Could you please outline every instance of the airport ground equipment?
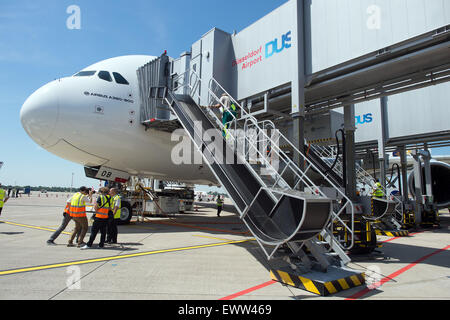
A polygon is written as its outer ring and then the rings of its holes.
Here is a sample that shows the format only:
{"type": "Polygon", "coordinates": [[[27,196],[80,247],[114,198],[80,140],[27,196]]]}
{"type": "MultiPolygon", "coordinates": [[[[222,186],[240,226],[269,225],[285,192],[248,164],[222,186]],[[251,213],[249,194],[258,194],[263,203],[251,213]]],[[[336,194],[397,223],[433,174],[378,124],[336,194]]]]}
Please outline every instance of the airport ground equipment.
{"type": "MultiPolygon", "coordinates": [[[[189,70],[169,83],[178,83],[175,88],[154,86],[148,89],[150,99],[164,101],[173,111],[210,168],[230,196],[238,211],[242,220],[255,237],[263,252],[274,268],[272,274],[279,274],[279,271],[290,269],[290,275],[305,278],[316,287],[324,283],[352,277],[359,278],[359,285],[363,284],[363,274],[344,267],[350,260],[345,252],[353,246],[353,225],[345,223],[341,218],[344,214],[353,218],[354,214],[353,204],[341,189],[336,185],[283,135],[277,131],[275,125],[269,122],[259,122],[253,117],[213,78],[209,79],[209,101],[215,104],[220,101],[221,93],[227,93],[239,113],[227,124],[210,108],[202,108],[199,104],[199,90],[202,80],[195,71],[189,70]],[[317,174],[332,187],[342,200],[341,204],[333,203],[309,177],[309,173],[317,174]],[[347,243],[341,242],[334,236],[333,227],[338,221],[351,235],[347,243]],[[289,145],[292,153],[288,155],[278,145],[289,145]],[[303,170],[292,160],[296,157],[302,160],[303,170]],[[175,94],[180,91],[187,92],[189,94],[175,94]]],[[[164,58],[151,62],[157,64],[165,64],[164,58]]],[[[145,66],[157,71],[162,68],[145,66]]],[[[322,294],[324,291],[310,290],[322,294]]],[[[228,108],[222,104],[222,108],[228,108]]]]}
{"type": "MultiPolygon", "coordinates": [[[[193,210],[194,198],[194,188],[178,184],[176,181],[159,181],[159,187],[154,185],[147,189],[138,177],[131,176],[127,173],[104,167],[85,167],[85,172],[87,177],[108,182],[108,186],[119,188],[122,202],[121,215],[119,224],[129,224],[134,214],[144,222],[144,214],[165,216],[171,214],[182,213],[193,210]]],[[[163,130],[168,127],[165,126],[159,129],[163,130]]]]}
{"type": "MultiPolygon", "coordinates": [[[[439,210],[433,197],[433,188],[437,193],[439,188],[444,186],[433,185],[431,166],[431,153],[427,150],[416,150],[412,155],[415,161],[414,166],[413,178],[409,186],[413,187],[411,191],[415,197],[415,223],[425,227],[431,227],[439,224],[439,210]]],[[[448,193],[449,188],[444,192],[448,193]]]]}
{"type": "MultiPolygon", "coordinates": [[[[383,187],[384,198],[375,198],[368,195],[359,195],[355,200],[362,208],[360,222],[355,222],[355,224],[364,223],[370,223],[372,228],[379,234],[394,234],[397,236],[407,236],[409,233],[403,229],[407,226],[403,225],[404,215],[404,207],[402,198],[397,195],[389,196],[387,188],[383,187]]],[[[345,188],[344,179],[347,176],[345,162],[345,136],[343,133],[342,137],[343,143],[343,147],[339,149],[339,140],[336,135],[337,146],[329,145],[326,143],[319,145],[310,144],[308,147],[309,151],[307,153],[310,158],[321,170],[338,184],[345,188]]],[[[376,181],[358,162],[355,162],[356,178],[356,184],[360,189],[365,188],[370,194],[375,185],[376,181]]],[[[371,241],[367,242],[363,240],[369,238],[362,237],[355,245],[366,252],[377,247],[371,241]]],[[[352,250],[355,252],[359,250],[352,250]]]]}

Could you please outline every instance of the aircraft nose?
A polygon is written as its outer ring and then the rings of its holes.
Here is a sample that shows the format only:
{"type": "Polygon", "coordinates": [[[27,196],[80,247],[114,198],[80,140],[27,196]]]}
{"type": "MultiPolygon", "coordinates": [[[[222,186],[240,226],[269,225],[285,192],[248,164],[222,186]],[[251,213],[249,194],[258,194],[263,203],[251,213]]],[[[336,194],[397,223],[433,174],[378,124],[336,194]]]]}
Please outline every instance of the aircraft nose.
{"type": "Polygon", "coordinates": [[[59,111],[58,98],[58,81],[54,81],[37,90],[27,99],[23,105],[20,113],[20,117],[22,125],[28,134],[35,142],[44,147],[54,145],[58,140],[57,138],[52,136],[56,126],[59,111]]]}

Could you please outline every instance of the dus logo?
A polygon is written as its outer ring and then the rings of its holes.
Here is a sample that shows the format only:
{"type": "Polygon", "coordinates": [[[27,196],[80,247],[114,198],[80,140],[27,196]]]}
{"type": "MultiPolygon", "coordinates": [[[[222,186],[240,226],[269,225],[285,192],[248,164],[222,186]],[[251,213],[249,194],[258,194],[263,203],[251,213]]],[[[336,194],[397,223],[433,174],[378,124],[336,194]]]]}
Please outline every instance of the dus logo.
{"type": "Polygon", "coordinates": [[[369,113],[362,116],[356,116],[356,122],[357,126],[359,124],[361,125],[371,123],[373,122],[373,114],[369,113]]]}
{"type": "Polygon", "coordinates": [[[282,52],[285,48],[287,49],[291,47],[291,31],[289,31],[289,32],[283,35],[282,34],[281,41],[277,42],[281,39],[276,39],[272,41],[267,43],[265,46],[265,56],[266,58],[270,58],[272,56],[276,53],[278,53],[282,52]]]}

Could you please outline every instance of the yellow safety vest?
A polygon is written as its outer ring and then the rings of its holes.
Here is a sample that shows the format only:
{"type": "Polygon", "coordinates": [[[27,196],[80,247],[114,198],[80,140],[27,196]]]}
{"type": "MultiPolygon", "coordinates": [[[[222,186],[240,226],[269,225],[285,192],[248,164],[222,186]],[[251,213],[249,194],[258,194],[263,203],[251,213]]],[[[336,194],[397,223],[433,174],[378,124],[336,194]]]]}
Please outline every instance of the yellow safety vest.
{"type": "Polygon", "coordinates": [[[378,198],[382,198],[384,197],[384,193],[382,187],[383,186],[379,183],[375,183],[377,184],[375,185],[376,189],[373,194],[373,196],[378,198]]]}
{"type": "Polygon", "coordinates": [[[232,111],[232,112],[227,111],[229,110],[224,110],[223,120],[223,126],[224,124],[223,132],[223,136],[227,141],[230,137],[230,134],[228,129],[229,129],[231,125],[229,122],[225,122],[225,113],[231,114],[235,117],[237,117],[237,108],[234,103],[231,103],[230,109],[231,107],[232,111]]]}
{"type": "Polygon", "coordinates": [[[6,197],[6,192],[4,191],[6,190],[0,189],[0,208],[3,208],[4,205],[4,201],[6,197]]]}
{"type": "Polygon", "coordinates": [[[101,201],[100,207],[99,208],[96,213],[95,217],[101,219],[108,219],[108,214],[111,208],[111,198],[110,196],[100,195],[99,197],[101,201]]]}
{"type": "Polygon", "coordinates": [[[79,193],[74,194],[71,201],[70,208],[70,216],[72,217],[79,218],[86,217],[85,201],[82,201],[84,196],[82,193],[78,192],[79,193]]]}
{"type": "Polygon", "coordinates": [[[121,215],[121,202],[119,206],[117,202],[121,200],[119,195],[116,195],[112,200],[113,206],[112,204],[112,209],[113,209],[117,206],[118,206],[118,210],[116,212],[114,216],[114,219],[120,219],[121,215]]]}

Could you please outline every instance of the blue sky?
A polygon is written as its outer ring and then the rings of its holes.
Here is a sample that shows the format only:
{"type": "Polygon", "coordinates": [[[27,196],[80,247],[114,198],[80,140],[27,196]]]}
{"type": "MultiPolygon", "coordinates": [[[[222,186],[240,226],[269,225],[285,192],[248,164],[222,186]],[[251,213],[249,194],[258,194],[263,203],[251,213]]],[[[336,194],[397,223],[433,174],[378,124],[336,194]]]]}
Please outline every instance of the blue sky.
{"type": "Polygon", "coordinates": [[[72,171],[74,175],[74,186],[85,185],[97,187],[99,182],[85,178],[82,166],[59,158],[38,147],[28,136],[21,126],[19,116],[20,109],[26,98],[43,85],[57,78],[70,75],[91,64],[112,57],[131,54],[159,55],[165,50],[174,57],[190,49],[191,44],[214,26],[229,32],[241,30],[287,1],[286,0],[254,1],[210,1],[200,0],[190,1],[130,0],[126,1],[86,0],[79,1],[45,0],[36,1],[26,0],[0,0],[0,129],[1,137],[0,160],[6,163],[0,171],[0,181],[4,184],[60,186],[71,186],[72,171]],[[65,12],[70,5],[78,5],[81,10],[81,30],[69,30],[66,26],[66,21],[71,15],[65,12]]]}
{"type": "Polygon", "coordinates": [[[6,163],[0,171],[0,180],[3,184],[61,186],[70,186],[72,176],[74,172],[74,186],[84,185],[98,187],[98,182],[84,177],[84,172],[81,166],[56,157],[37,146],[27,135],[20,124],[19,111],[26,98],[43,85],[57,78],[70,75],[91,64],[112,57],[130,54],[160,55],[165,49],[172,57],[177,57],[181,52],[189,50],[192,43],[214,26],[231,33],[234,30],[239,31],[287,1],[285,0],[243,1],[238,0],[218,1],[197,0],[193,1],[127,0],[88,0],[75,1],[53,0],[0,0],[0,128],[1,138],[0,160],[6,163]],[[71,15],[65,12],[70,5],[78,5],[81,10],[81,30],[69,30],[66,26],[66,21],[71,15]]]}

